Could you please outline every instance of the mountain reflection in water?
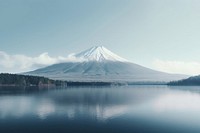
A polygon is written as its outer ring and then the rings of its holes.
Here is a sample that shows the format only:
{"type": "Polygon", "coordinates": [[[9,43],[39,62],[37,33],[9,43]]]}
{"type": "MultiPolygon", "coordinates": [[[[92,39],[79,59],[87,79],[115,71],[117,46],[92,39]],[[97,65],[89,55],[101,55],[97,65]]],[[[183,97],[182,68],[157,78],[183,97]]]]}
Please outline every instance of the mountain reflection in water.
{"type": "MultiPolygon", "coordinates": [[[[84,127],[84,131],[91,132],[97,131],[106,132],[111,130],[114,132],[120,132],[127,130],[126,132],[140,131],[143,132],[174,132],[181,131],[188,132],[186,131],[200,132],[200,97],[199,92],[200,88],[196,87],[174,87],[170,88],[167,86],[150,86],[146,85],[144,86],[133,86],[111,87],[79,87],[41,91],[25,93],[8,93],[0,95],[0,130],[7,131],[7,127],[11,124],[17,125],[15,128],[20,130],[24,124],[30,129],[33,125],[42,124],[47,125],[51,124],[56,126],[52,126],[51,128],[59,127],[63,131],[73,132],[80,131],[74,127],[81,128],[82,124],[86,124],[84,127]],[[22,126],[18,121],[25,122],[22,126]],[[70,127],[62,124],[71,124],[70,127]],[[101,126],[102,130],[98,130],[101,126]]],[[[40,126],[36,126],[36,131],[40,132],[48,130],[48,128],[41,128],[40,126]]]]}

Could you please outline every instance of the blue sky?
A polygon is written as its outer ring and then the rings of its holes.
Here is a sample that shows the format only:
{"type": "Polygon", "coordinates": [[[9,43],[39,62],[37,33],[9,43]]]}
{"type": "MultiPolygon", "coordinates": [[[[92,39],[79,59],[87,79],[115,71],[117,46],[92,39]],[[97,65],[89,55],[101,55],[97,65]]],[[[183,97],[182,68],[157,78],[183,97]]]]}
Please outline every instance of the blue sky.
{"type": "Polygon", "coordinates": [[[19,55],[31,59],[42,56],[50,58],[56,58],[60,56],[66,56],[73,52],[78,52],[96,45],[102,45],[121,56],[138,64],[155,69],[172,73],[182,73],[195,75],[200,73],[200,5],[200,1],[196,0],[0,0],[0,59],[0,68],[2,72],[15,72],[29,70],[24,68],[18,70],[12,61],[19,55]]]}

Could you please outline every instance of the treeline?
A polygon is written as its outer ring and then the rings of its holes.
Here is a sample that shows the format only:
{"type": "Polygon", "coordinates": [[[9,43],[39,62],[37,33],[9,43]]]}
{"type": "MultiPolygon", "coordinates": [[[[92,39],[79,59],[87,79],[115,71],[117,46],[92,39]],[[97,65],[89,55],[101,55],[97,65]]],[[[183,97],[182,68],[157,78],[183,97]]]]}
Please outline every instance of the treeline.
{"type": "Polygon", "coordinates": [[[112,84],[112,82],[75,82],[69,81],[68,83],[67,81],[67,86],[111,86],[112,84]]]}
{"type": "Polygon", "coordinates": [[[64,81],[57,80],[53,80],[48,78],[36,76],[22,75],[15,74],[1,73],[0,76],[0,85],[3,86],[7,86],[5,85],[12,86],[42,86],[49,85],[62,86],[68,84],[64,81]]]}
{"type": "Polygon", "coordinates": [[[175,81],[169,82],[168,85],[174,85],[175,87],[175,85],[179,86],[177,85],[189,86],[200,85],[200,76],[193,76],[195,77],[190,77],[186,79],[175,81]]]}

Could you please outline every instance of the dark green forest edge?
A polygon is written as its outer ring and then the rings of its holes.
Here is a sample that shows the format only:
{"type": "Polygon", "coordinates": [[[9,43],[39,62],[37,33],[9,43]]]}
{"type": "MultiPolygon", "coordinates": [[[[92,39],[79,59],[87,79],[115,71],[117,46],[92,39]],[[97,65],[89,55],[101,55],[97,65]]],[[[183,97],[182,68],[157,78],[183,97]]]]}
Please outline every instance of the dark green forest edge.
{"type": "Polygon", "coordinates": [[[95,82],[81,82],[68,81],[54,80],[44,77],[35,76],[27,75],[12,74],[6,73],[1,73],[0,76],[0,87],[3,86],[21,86],[28,87],[33,86],[44,87],[48,87],[63,86],[61,87],[70,86],[110,86],[115,85],[113,86],[124,85],[162,85],[167,83],[153,82],[155,83],[149,82],[113,82],[99,82],[101,81],[95,82]]]}
{"type": "Polygon", "coordinates": [[[43,87],[58,86],[62,86],[66,85],[66,82],[64,81],[57,80],[53,80],[48,78],[35,76],[21,75],[15,74],[1,73],[0,76],[0,86],[38,86],[43,87]]]}
{"type": "Polygon", "coordinates": [[[123,83],[119,83],[103,82],[76,82],[70,81],[54,80],[44,77],[35,76],[27,75],[12,74],[6,73],[1,73],[0,76],[0,86],[23,86],[28,87],[32,86],[47,87],[64,86],[103,86],[116,85],[120,85],[123,83]]]}
{"type": "Polygon", "coordinates": [[[163,85],[180,86],[191,86],[200,85],[200,76],[196,76],[181,80],[176,81],[172,81],[168,83],[156,82],[157,83],[145,82],[127,83],[109,82],[76,82],[70,81],[54,80],[44,77],[35,76],[27,75],[11,74],[5,73],[1,73],[0,76],[0,86],[27,86],[25,87],[34,86],[45,87],[64,86],[101,86],[120,85],[163,85]]]}
{"type": "Polygon", "coordinates": [[[199,86],[200,84],[200,76],[192,76],[194,77],[189,77],[189,78],[176,81],[169,82],[168,85],[175,86],[199,86]]]}

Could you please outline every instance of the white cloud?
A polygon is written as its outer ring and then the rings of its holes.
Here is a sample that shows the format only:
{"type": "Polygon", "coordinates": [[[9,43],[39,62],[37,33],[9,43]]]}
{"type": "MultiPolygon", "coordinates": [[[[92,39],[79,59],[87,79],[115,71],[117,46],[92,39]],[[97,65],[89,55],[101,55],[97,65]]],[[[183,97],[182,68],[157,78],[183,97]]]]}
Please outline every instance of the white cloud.
{"type": "Polygon", "coordinates": [[[193,61],[189,62],[179,61],[175,61],[163,60],[157,59],[153,61],[153,65],[154,69],[165,72],[172,73],[184,74],[191,75],[199,75],[200,73],[200,62],[193,61]]]}
{"type": "MultiPolygon", "coordinates": [[[[79,59],[74,56],[75,55],[74,53],[69,55],[70,56],[64,57],[62,56],[52,57],[46,52],[43,53],[35,57],[32,57],[20,54],[12,55],[9,54],[3,51],[0,51],[0,73],[6,73],[4,72],[13,73],[17,73],[29,71],[33,70],[50,65],[57,63],[69,61],[76,61],[74,62],[80,61],[84,61],[81,59],[79,59]]],[[[153,69],[169,73],[174,73],[192,75],[199,75],[200,73],[200,62],[190,61],[192,62],[177,61],[163,60],[157,59],[153,61],[153,69]]]]}
{"type": "Polygon", "coordinates": [[[13,73],[24,72],[40,68],[41,67],[47,66],[53,64],[68,61],[74,61],[76,60],[72,57],[61,57],[63,56],[53,57],[49,56],[49,54],[47,52],[43,53],[38,56],[34,57],[30,57],[25,55],[9,55],[8,53],[1,51],[0,52],[0,73],[6,72],[13,73]]]}

